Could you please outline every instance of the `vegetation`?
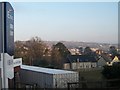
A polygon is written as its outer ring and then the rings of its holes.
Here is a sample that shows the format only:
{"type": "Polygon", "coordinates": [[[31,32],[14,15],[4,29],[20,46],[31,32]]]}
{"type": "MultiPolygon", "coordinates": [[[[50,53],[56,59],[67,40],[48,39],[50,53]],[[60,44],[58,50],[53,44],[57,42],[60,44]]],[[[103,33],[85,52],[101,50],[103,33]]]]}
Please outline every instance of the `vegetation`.
{"type": "Polygon", "coordinates": [[[15,44],[15,57],[22,57],[23,59],[23,64],[38,66],[53,68],[62,68],[63,63],[65,62],[66,58],[70,53],[66,47],[63,43],[59,42],[55,45],[54,44],[51,50],[39,37],[34,37],[29,40],[25,42],[16,41],[15,44]]]}
{"type": "Polygon", "coordinates": [[[115,46],[110,46],[109,51],[109,52],[112,56],[116,56],[118,53],[118,52],[115,46]]]}
{"type": "MultiPolygon", "coordinates": [[[[67,62],[66,61],[66,59],[70,54],[70,53],[66,46],[63,43],[59,42],[51,47],[49,47],[38,37],[34,37],[29,40],[27,41],[16,41],[15,44],[15,57],[22,57],[23,59],[23,64],[32,65],[45,67],[54,68],[63,68],[63,63],[67,62]]],[[[96,58],[96,60],[99,56],[96,53],[92,51],[90,47],[87,47],[83,50],[82,46],[81,48],[79,48],[83,55],[90,56],[92,56],[96,58]]],[[[111,46],[109,50],[112,55],[116,55],[117,53],[117,51],[115,47],[113,46],[111,46]]]]}
{"type": "Polygon", "coordinates": [[[120,79],[120,64],[119,63],[115,63],[111,66],[104,66],[104,68],[102,72],[103,75],[109,82],[106,83],[111,87],[119,87],[120,79]],[[109,80],[113,80],[114,81],[109,81],[109,80]]]}
{"type": "Polygon", "coordinates": [[[120,79],[120,64],[119,63],[115,63],[111,66],[106,66],[108,65],[104,66],[104,68],[102,72],[102,74],[103,74],[105,78],[110,79],[120,79]]]}
{"type": "Polygon", "coordinates": [[[80,75],[79,77],[83,77],[88,81],[99,81],[103,80],[103,75],[101,73],[102,69],[96,68],[92,68],[84,70],[80,69],[79,71],[80,75]]]}
{"type": "Polygon", "coordinates": [[[51,57],[52,55],[52,61],[54,66],[56,66],[57,64],[58,68],[62,68],[63,67],[63,63],[67,62],[66,61],[67,56],[71,54],[70,53],[69,51],[63,43],[59,42],[55,45],[53,45],[52,52],[51,57]],[[55,61],[56,61],[56,62],[55,63],[55,61]]]}
{"type": "Polygon", "coordinates": [[[91,47],[86,47],[84,50],[84,54],[87,55],[91,55],[93,53],[91,49],[89,48],[91,47]]]}

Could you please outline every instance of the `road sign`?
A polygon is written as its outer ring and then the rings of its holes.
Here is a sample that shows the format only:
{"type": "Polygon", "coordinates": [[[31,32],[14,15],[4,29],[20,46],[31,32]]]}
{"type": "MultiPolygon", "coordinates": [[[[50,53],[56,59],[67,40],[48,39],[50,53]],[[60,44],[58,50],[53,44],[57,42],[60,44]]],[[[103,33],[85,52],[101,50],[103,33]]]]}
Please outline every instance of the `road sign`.
{"type": "Polygon", "coordinates": [[[4,23],[4,30],[5,28],[4,32],[4,36],[5,42],[4,41],[5,45],[4,43],[5,51],[5,53],[7,53],[12,56],[14,55],[14,11],[11,5],[9,4],[11,3],[5,3],[4,6],[4,10],[5,8],[4,12],[4,14],[5,12],[4,17],[5,15],[4,20],[5,18],[4,23]]]}
{"type": "Polygon", "coordinates": [[[12,56],[14,55],[14,11],[11,5],[9,4],[11,3],[5,2],[0,2],[0,53],[4,53],[3,52],[7,53],[12,56]]]}

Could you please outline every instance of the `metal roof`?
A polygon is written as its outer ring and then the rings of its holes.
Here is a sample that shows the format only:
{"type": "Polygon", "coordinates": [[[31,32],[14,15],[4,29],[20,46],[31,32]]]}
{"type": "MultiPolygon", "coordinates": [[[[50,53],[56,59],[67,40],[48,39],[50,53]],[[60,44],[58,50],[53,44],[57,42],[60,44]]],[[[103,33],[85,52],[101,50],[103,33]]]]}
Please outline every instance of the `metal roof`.
{"type": "Polygon", "coordinates": [[[67,74],[72,73],[76,73],[78,72],[64,70],[56,69],[52,69],[39,67],[34,66],[22,65],[21,64],[21,69],[34,71],[43,73],[54,74],[67,74]]]}
{"type": "Polygon", "coordinates": [[[97,62],[97,58],[96,60],[95,56],[92,56],[88,55],[90,56],[86,55],[72,55],[68,57],[66,58],[68,58],[70,62],[78,62],[76,61],[83,62],[97,62]]]}

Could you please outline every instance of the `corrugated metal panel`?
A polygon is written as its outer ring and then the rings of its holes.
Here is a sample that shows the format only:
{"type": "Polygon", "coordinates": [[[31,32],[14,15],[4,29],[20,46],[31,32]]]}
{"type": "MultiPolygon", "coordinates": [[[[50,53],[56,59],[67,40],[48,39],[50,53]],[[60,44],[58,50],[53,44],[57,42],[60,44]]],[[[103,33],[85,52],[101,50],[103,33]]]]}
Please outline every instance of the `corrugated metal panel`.
{"type": "Polygon", "coordinates": [[[54,84],[54,88],[66,88],[67,87],[67,83],[70,82],[78,82],[78,73],[71,73],[67,74],[55,74],[53,79],[55,80],[53,80],[54,82],[53,86],[54,84]]]}
{"type": "MultiPolygon", "coordinates": [[[[47,70],[43,72],[44,71],[40,72],[42,70],[41,69],[41,68],[36,67],[36,68],[40,70],[34,70],[32,68],[33,68],[36,69],[35,68],[34,66],[28,66],[31,67],[31,70],[30,68],[26,67],[28,68],[25,68],[25,65],[23,70],[23,66],[20,72],[21,76],[20,74],[21,82],[23,82],[27,84],[36,84],[41,88],[65,88],[67,87],[67,83],[70,82],[77,82],[78,80],[78,74],[77,72],[62,70],[57,70],[61,72],[62,73],[58,73],[56,70],[58,69],[50,69],[50,72],[47,67],[47,70]],[[52,72],[51,70],[53,70],[53,74],[52,72]]],[[[45,67],[44,70],[46,69],[45,67]]],[[[43,70],[43,67],[42,69],[43,70]]]]}

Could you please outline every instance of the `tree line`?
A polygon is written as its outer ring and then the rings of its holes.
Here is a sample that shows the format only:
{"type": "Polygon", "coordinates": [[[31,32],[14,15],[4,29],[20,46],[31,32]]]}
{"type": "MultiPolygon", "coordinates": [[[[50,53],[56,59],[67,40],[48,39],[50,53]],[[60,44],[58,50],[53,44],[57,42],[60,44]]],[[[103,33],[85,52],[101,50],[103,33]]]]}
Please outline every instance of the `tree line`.
{"type": "MultiPolygon", "coordinates": [[[[24,64],[30,65],[43,67],[56,68],[63,68],[63,64],[67,61],[67,57],[72,54],[70,52],[67,48],[63,43],[59,42],[58,43],[54,45],[50,48],[38,37],[34,37],[29,40],[27,41],[16,41],[15,44],[15,58],[22,57],[23,61],[23,65],[24,64]]],[[[89,48],[91,47],[86,47],[82,53],[83,54],[87,55],[96,56],[96,54],[92,52],[93,51],[89,48]]],[[[81,48],[78,49],[81,50],[81,48]]]]}
{"type": "MultiPolygon", "coordinates": [[[[15,51],[14,55],[16,58],[21,57],[23,58],[23,64],[31,65],[36,66],[44,67],[57,68],[63,68],[63,63],[65,63],[67,59],[68,56],[72,54],[70,52],[67,48],[63,43],[59,42],[51,47],[48,47],[47,44],[42,41],[41,38],[37,37],[34,37],[29,40],[27,41],[16,41],[15,44],[15,51]]],[[[92,56],[96,56],[94,57],[98,58],[98,55],[91,50],[90,47],[86,47],[82,53],[82,54],[92,56]]],[[[109,50],[112,55],[116,55],[117,53],[116,48],[113,46],[111,46],[109,50]]],[[[80,51],[83,51],[82,48],[79,48],[80,51]]]]}
{"type": "Polygon", "coordinates": [[[59,42],[55,45],[54,45],[50,48],[38,37],[34,37],[29,40],[24,42],[18,41],[15,42],[15,54],[14,54],[16,58],[21,57],[23,58],[23,64],[31,65],[35,66],[39,66],[53,68],[61,68],[64,66],[62,66],[65,61],[66,61],[66,57],[71,53],[69,51],[63,43],[59,42]]]}

